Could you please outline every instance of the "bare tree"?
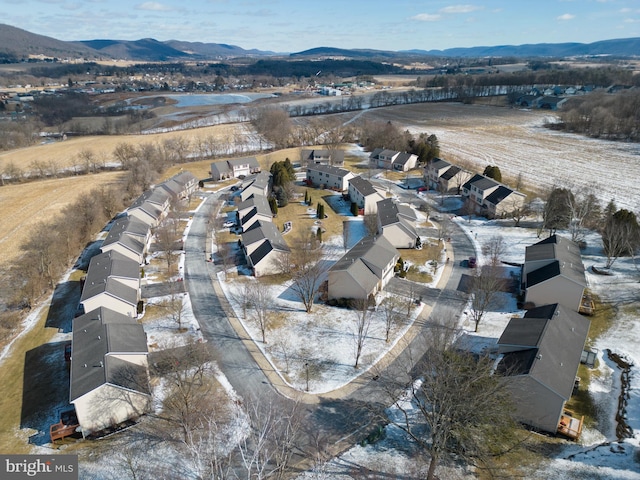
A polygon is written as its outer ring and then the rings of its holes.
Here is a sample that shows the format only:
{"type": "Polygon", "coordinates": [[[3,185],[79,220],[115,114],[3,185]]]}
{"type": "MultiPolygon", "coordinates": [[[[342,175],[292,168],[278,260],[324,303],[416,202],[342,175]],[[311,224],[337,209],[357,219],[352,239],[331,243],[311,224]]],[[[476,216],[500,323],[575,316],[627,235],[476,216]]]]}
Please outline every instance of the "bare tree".
{"type": "Polygon", "coordinates": [[[499,292],[504,288],[504,279],[500,277],[499,269],[492,265],[487,265],[482,267],[478,267],[476,274],[472,277],[470,286],[471,304],[471,316],[474,322],[475,333],[477,331],[482,319],[499,292]]]}
{"type": "Polygon", "coordinates": [[[381,304],[380,307],[383,311],[385,322],[385,342],[389,343],[391,333],[393,329],[398,323],[402,317],[400,311],[401,306],[398,298],[394,296],[387,296],[381,304]]]}
{"type": "Polygon", "coordinates": [[[571,215],[571,220],[569,224],[569,230],[571,234],[571,239],[574,243],[584,241],[587,230],[590,226],[595,226],[600,224],[601,210],[601,206],[599,201],[595,194],[590,189],[578,189],[576,194],[567,197],[567,202],[571,215]]]}
{"type": "Polygon", "coordinates": [[[249,303],[250,312],[249,319],[253,324],[257,326],[261,334],[262,342],[266,344],[266,331],[271,327],[271,316],[274,310],[275,303],[275,299],[270,287],[262,281],[258,280],[255,282],[245,284],[250,287],[247,292],[249,296],[247,300],[249,303]]]}
{"type": "Polygon", "coordinates": [[[353,335],[355,346],[355,361],[354,368],[358,368],[364,346],[368,337],[368,333],[371,322],[371,317],[369,314],[369,303],[368,299],[354,299],[350,301],[350,306],[353,311],[353,335]]]}
{"type": "Polygon", "coordinates": [[[500,257],[506,253],[507,247],[506,243],[501,235],[495,235],[485,242],[482,246],[482,252],[484,256],[488,258],[489,263],[492,267],[496,267],[500,265],[500,257]]]}
{"type": "Polygon", "coordinates": [[[429,457],[429,466],[426,476],[427,480],[435,479],[438,465],[452,456],[483,468],[493,469],[492,461],[496,456],[513,447],[516,425],[512,418],[513,407],[507,384],[493,372],[493,360],[486,357],[475,358],[472,354],[455,349],[451,343],[453,331],[445,327],[433,327],[430,337],[430,344],[425,354],[413,369],[407,366],[405,372],[393,371],[394,379],[389,374],[379,381],[393,402],[393,407],[385,417],[408,435],[422,454],[429,457]]]}
{"type": "Polygon", "coordinates": [[[288,258],[292,265],[291,269],[292,281],[291,288],[302,302],[307,313],[311,313],[314,305],[315,299],[325,275],[329,267],[327,263],[323,259],[324,255],[315,235],[309,231],[305,236],[304,234],[293,240],[291,247],[291,253],[288,258]]]}
{"type": "Polygon", "coordinates": [[[156,245],[158,249],[164,253],[167,269],[170,276],[176,273],[177,261],[174,252],[178,245],[181,236],[175,225],[178,220],[173,218],[167,218],[162,224],[157,227],[155,231],[156,245]]]}
{"type": "Polygon", "coordinates": [[[239,442],[238,451],[241,462],[248,478],[257,479],[274,478],[279,480],[287,478],[291,473],[292,459],[301,441],[303,413],[298,401],[293,402],[280,397],[274,397],[270,399],[250,399],[245,409],[251,425],[248,435],[239,442]]]}

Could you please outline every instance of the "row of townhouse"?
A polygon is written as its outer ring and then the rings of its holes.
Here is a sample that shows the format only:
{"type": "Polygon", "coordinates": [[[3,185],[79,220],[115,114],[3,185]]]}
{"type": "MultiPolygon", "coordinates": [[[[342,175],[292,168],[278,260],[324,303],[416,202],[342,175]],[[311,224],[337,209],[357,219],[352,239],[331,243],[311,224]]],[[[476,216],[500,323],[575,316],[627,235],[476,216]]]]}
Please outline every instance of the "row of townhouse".
{"type": "Polygon", "coordinates": [[[376,148],[371,153],[369,157],[369,161],[378,168],[406,172],[415,168],[418,161],[418,155],[381,148],[376,148]]]}
{"type": "Polygon", "coordinates": [[[273,214],[268,200],[272,187],[272,175],[268,172],[262,172],[245,177],[236,196],[239,200],[236,206],[235,219],[235,228],[241,232],[241,246],[247,264],[255,277],[280,273],[284,264],[283,257],[290,251],[281,233],[273,222],[273,214]]]}
{"type": "Polygon", "coordinates": [[[301,149],[301,165],[306,166],[323,165],[340,166],[344,164],[344,151],[337,149],[301,149]]]}
{"type": "Polygon", "coordinates": [[[425,183],[429,188],[444,193],[460,194],[470,206],[471,212],[490,218],[502,217],[517,209],[521,209],[526,201],[526,195],[481,174],[474,174],[437,157],[423,170],[423,176],[425,183]]]}
{"type": "Polygon", "coordinates": [[[517,418],[523,423],[536,429],[552,433],[560,433],[571,438],[578,438],[582,429],[582,418],[575,417],[564,407],[574,392],[577,371],[581,361],[591,322],[581,315],[585,291],[587,284],[578,246],[573,242],[555,235],[526,248],[525,259],[522,269],[522,287],[526,301],[531,307],[522,318],[512,318],[498,341],[499,362],[496,369],[506,375],[515,405],[517,418]]]}
{"type": "Polygon", "coordinates": [[[70,401],[74,406],[83,437],[139,417],[150,409],[151,395],[149,383],[147,338],[143,328],[136,320],[140,298],[141,268],[151,236],[151,231],[167,213],[172,199],[181,200],[192,194],[197,187],[197,180],[190,172],[182,172],[141,195],[129,208],[125,215],[115,220],[102,244],[101,252],[90,259],[80,298],[80,315],[73,320],[72,334],[70,382],[70,401]]]}

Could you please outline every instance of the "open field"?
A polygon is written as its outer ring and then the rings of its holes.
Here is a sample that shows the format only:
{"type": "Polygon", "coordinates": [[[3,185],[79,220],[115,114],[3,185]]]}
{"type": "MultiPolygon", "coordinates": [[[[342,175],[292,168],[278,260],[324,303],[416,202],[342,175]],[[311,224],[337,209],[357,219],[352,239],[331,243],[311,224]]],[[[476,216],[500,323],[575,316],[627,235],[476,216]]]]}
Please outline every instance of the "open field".
{"type": "Polygon", "coordinates": [[[211,137],[219,139],[220,143],[233,144],[234,139],[247,134],[246,124],[239,124],[219,125],[190,130],[176,131],[159,134],[139,135],[124,135],[73,137],[63,141],[42,144],[15,150],[0,153],[0,172],[4,171],[7,164],[12,162],[24,171],[31,170],[30,165],[35,161],[53,162],[60,169],[83,163],[78,158],[79,153],[86,149],[92,151],[97,158],[103,159],[107,162],[114,162],[112,154],[116,146],[121,143],[128,143],[136,146],[143,144],[160,144],[164,141],[176,138],[186,139],[191,145],[195,145],[199,141],[211,137]]]}
{"type": "Polygon", "coordinates": [[[74,202],[77,198],[93,189],[118,183],[124,174],[120,172],[107,172],[99,174],[46,180],[6,186],[0,188],[0,203],[2,207],[0,215],[0,270],[7,269],[20,253],[20,245],[27,239],[32,226],[40,222],[50,221],[62,208],[74,202]]]}
{"type": "Polygon", "coordinates": [[[498,165],[506,182],[512,182],[520,173],[529,190],[542,191],[551,189],[554,185],[575,188],[592,188],[604,204],[614,198],[618,207],[640,212],[640,197],[637,193],[636,183],[640,175],[640,145],[636,144],[601,140],[549,130],[543,126],[545,122],[553,122],[556,116],[550,111],[533,111],[477,105],[468,105],[449,103],[437,103],[393,107],[367,111],[362,118],[377,119],[398,123],[413,133],[427,132],[438,136],[442,158],[454,163],[460,161],[472,165],[480,172],[488,165],[498,165]]]}

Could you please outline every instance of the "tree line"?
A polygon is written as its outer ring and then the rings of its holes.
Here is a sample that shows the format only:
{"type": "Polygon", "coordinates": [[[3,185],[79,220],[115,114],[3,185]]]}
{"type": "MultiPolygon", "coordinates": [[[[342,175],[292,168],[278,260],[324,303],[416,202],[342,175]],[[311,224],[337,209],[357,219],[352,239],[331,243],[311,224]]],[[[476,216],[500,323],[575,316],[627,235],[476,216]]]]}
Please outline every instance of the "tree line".
{"type": "Polygon", "coordinates": [[[640,91],[633,89],[625,90],[615,94],[603,92],[595,92],[589,95],[573,98],[565,104],[559,113],[562,123],[554,127],[564,129],[571,132],[587,135],[591,137],[639,142],[640,139],[640,91]]]}

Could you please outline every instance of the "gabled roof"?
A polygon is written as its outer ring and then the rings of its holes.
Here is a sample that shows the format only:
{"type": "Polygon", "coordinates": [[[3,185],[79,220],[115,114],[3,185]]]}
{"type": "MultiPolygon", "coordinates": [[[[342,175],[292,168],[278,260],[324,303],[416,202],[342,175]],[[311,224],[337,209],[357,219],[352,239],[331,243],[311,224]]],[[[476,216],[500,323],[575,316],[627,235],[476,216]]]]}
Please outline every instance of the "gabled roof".
{"type": "Polygon", "coordinates": [[[500,369],[508,374],[515,375],[529,375],[566,400],[570,398],[581,355],[588,335],[590,320],[558,304],[554,304],[532,309],[525,314],[524,318],[512,318],[498,341],[499,350],[504,355],[500,369]],[[516,370],[509,370],[510,365],[516,370]]]}
{"type": "Polygon", "coordinates": [[[357,176],[349,179],[349,184],[351,185],[360,193],[365,197],[371,195],[378,193],[378,191],[374,188],[373,184],[369,181],[360,176],[357,176]]]}
{"type": "Polygon", "coordinates": [[[514,192],[513,190],[505,186],[499,185],[497,189],[490,193],[485,199],[485,201],[494,205],[498,204],[514,192]]]}
{"type": "Polygon", "coordinates": [[[226,161],[230,167],[245,165],[248,164],[251,169],[251,167],[255,168],[259,168],[259,163],[255,157],[242,157],[244,158],[231,159],[226,161]]]}
{"type": "Polygon", "coordinates": [[[448,162],[442,159],[438,158],[434,158],[429,165],[429,168],[435,170],[439,170],[446,167],[450,166],[452,165],[448,162]]]}
{"type": "Polygon", "coordinates": [[[382,236],[374,237],[369,236],[362,239],[355,245],[340,259],[331,267],[330,271],[346,270],[350,268],[351,264],[359,260],[378,269],[383,269],[398,255],[397,251],[386,238],[382,236]]]}
{"type": "Polygon", "coordinates": [[[499,183],[492,179],[484,176],[480,175],[481,178],[477,179],[470,182],[471,185],[476,187],[476,189],[483,191],[494,187],[499,186],[499,183]]]}
{"type": "Polygon", "coordinates": [[[97,281],[99,279],[105,279],[112,276],[116,277],[134,279],[139,280],[140,276],[140,267],[138,263],[116,251],[111,250],[96,255],[91,258],[87,273],[87,280],[97,281]]]}
{"type": "Polygon", "coordinates": [[[127,317],[102,307],[73,320],[70,401],[74,400],[106,383],[149,394],[148,378],[146,368],[111,356],[115,354],[148,354],[147,339],[143,327],[127,317]]]}
{"type": "Polygon", "coordinates": [[[549,263],[535,270],[531,271],[527,274],[527,286],[531,286],[549,279],[561,274],[586,288],[587,284],[579,247],[576,243],[557,235],[553,235],[533,245],[526,247],[525,262],[549,261],[549,263]]]}
{"type": "Polygon", "coordinates": [[[463,184],[462,188],[465,189],[470,190],[472,184],[481,179],[485,178],[483,175],[479,174],[474,174],[473,177],[463,184]]]}
{"type": "Polygon", "coordinates": [[[418,157],[413,154],[411,154],[406,152],[402,152],[397,155],[397,156],[392,163],[400,165],[404,165],[413,157],[418,157]]]}
{"type": "Polygon", "coordinates": [[[244,178],[241,186],[242,190],[246,190],[248,187],[252,186],[261,190],[263,190],[269,186],[272,176],[270,172],[263,171],[246,177],[244,178]]]}
{"type": "Polygon", "coordinates": [[[380,152],[379,152],[378,156],[393,157],[399,154],[399,152],[394,150],[386,149],[384,149],[380,152]]]}
{"type": "Polygon", "coordinates": [[[462,170],[460,167],[453,165],[445,171],[440,177],[441,178],[445,180],[450,180],[462,170]]]}
{"type": "Polygon", "coordinates": [[[288,251],[290,250],[280,231],[274,223],[266,221],[258,220],[252,227],[252,228],[242,234],[242,241],[244,245],[250,245],[262,241],[268,241],[272,245],[274,249],[282,251],[288,251]]]}
{"type": "MultiPolygon", "coordinates": [[[[416,214],[410,206],[398,204],[391,197],[377,202],[377,211],[378,217],[383,228],[390,225],[398,223],[406,224],[410,226],[409,222],[417,220],[416,214]]],[[[415,228],[411,227],[414,232],[415,234],[415,228]]]]}
{"type": "Polygon", "coordinates": [[[137,305],[138,297],[138,293],[137,289],[126,285],[114,278],[110,277],[103,279],[90,280],[91,271],[89,271],[81,295],[81,302],[85,301],[96,296],[104,293],[109,295],[133,306],[137,305]]]}
{"type": "Polygon", "coordinates": [[[339,178],[343,178],[348,175],[353,173],[350,170],[329,165],[319,164],[311,164],[307,166],[307,171],[315,171],[329,174],[335,176],[339,178]]]}
{"type": "Polygon", "coordinates": [[[118,238],[123,233],[139,237],[147,237],[149,233],[149,226],[135,217],[124,215],[113,222],[106,238],[114,237],[118,238]]]}
{"type": "Polygon", "coordinates": [[[161,206],[165,204],[169,199],[170,201],[171,195],[166,190],[158,186],[144,192],[131,204],[130,208],[136,208],[141,206],[146,203],[150,203],[154,205],[161,206]]]}
{"type": "Polygon", "coordinates": [[[184,171],[177,174],[158,185],[166,190],[173,196],[178,196],[185,192],[188,188],[188,186],[193,184],[197,182],[196,178],[190,171],[184,171]]]}
{"type": "Polygon", "coordinates": [[[373,159],[377,159],[380,153],[384,151],[384,149],[382,148],[376,148],[371,152],[369,157],[373,159]]]}
{"type": "Polygon", "coordinates": [[[146,201],[141,204],[133,204],[128,208],[128,212],[130,211],[139,209],[148,214],[151,218],[155,219],[159,219],[162,215],[163,211],[158,205],[147,201],[146,201]]]}
{"type": "Polygon", "coordinates": [[[238,212],[247,212],[240,217],[241,224],[245,224],[250,219],[257,215],[272,218],[273,214],[266,197],[262,195],[251,195],[248,199],[238,204],[238,212]]]}

